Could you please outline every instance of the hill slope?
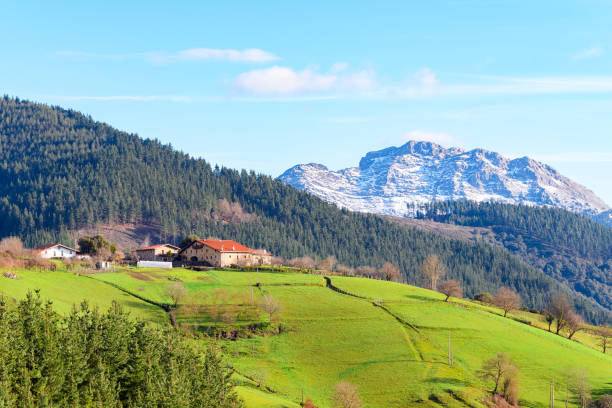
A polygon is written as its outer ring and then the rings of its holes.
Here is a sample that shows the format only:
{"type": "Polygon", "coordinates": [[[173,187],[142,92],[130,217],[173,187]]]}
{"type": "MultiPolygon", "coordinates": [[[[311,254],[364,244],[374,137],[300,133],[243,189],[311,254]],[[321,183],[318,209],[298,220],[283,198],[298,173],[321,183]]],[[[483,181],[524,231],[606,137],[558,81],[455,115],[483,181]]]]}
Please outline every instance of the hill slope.
{"type": "MultiPolygon", "coordinates": [[[[555,377],[557,389],[564,390],[569,369],[584,367],[595,396],[609,390],[612,356],[589,347],[585,332],[576,336],[582,344],[550,333],[540,328],[501,317],[500,311],[477,304],[458,300],[447,304],[440,293],[400,284],[359,278],[330,277],[332,285],[357,296],[350,296],[333,290],[322,276],[291,273],[268,272],[213,271],[199,272],[180,270],[127,269],[113,273],[97,274],[88,278],[65,272],[21,272],[23,282],[0,278],[0,291],[10,296],[21,296],[21,286],[42,287],[41,295],[55,301],[58,295],[48,285],[48,281],[57,280],[70,287],[75,302],[86,296],[92,302],[109,302],[108,298],[95,295],[116,286],[155,302],[171,302],[162,289],[179,278],[189,294],[176,314],[185,330],[203,331],[209,327],[233,327],[237,324],[268,322],[267,315],[244,321],[214,320],[215,313],[224,313],[250,297],[257,304],[265,294],[280,301],[281,310],[275,317],[276,325],[283,328],[280,334],[259,335],[255,333],[230,341],[217,341],[232,366],[243,375],[261,382],[276,393],[268,399],[264,389],[254,387],[253,382],[242,381],[241,392],[249,407],[296,406],[282,401],[299,402],[303,391],[320,407],[329,407],[333,386],[340,381],[348,381],[357,385],[367,407],[386,408],[410,406],[449,407],[480,407],[487,388],[477,374],[482,362],[500,352],[508,354],[520,369],[521,406],[547,407],[550,378],[555,377]],[[450,333],[455,365],[449,368],[447,356],[450,333]],[[224,292],[229,302],[211,309],[214,299],[221,299],[224,292]],[[91,289],[96,283],[100,290],[91,289]]],[[[121,303],[133,309],[141,300],[133,304],[122,295],[115,295],[121,303]]],[[[157,321],[150,308],[145,308],[138,314],[157,321]]],[[[538,321],[536,315],[516,315],[522,319],[538,321]]],[[[557,405],[563,404],[564,393],[558,392],[557,405]]],[[[570,397],[570,406],[577,406],[570,397]]],[[[213,341],[209,338],[197,342],[213,341]]]]}
{"type": "Polygon", "coordinates": [[[542,308],[551,293],[564,292],[569,294],[576,306],[588,320],[600,322],[610,318],[606,311],[525,263],[505,250],[480,243],[468,243],[396,225],[377,216],[348,212],[266,176],[226,169],[213,168],[204,160],[192,158],[159,143],[119,131],[76,112],[4,97],[0,101],[0,179],[7,181],[0,184],[0,236],[19,235],[31,246],[58,240],[72,245],[71,231],[100,224],[131,223],[146,223],[159,226],[161,238],[176,242],[186,233],[196,232],[203,236],[235,239],[255,248],[265,248],[286,258],[308,255],[321,258],[334,254],[341,263],[353,266],[365,265],[380,266],[386,261],[397,264],[408,283],[420,282],[418,266],[429,253],[437,253],[450,267],[449,277],[461,280],[467,295],[495,290],[502,285],[514,287],[529,306],[542,308]],[[219,202],[220,198],[240,209],[227,215],[219,202]]]}
{"type": "Polygon", "coordinates": [[[468,151],[458,148],[447,149],[434,143],[411,141],[401,146],[368,153],[359,161],[359,166],[332,172],[320,164],[304,164],[295,166],[278,177],[288,184],[316,195],[351,210],[390,215],[404,216],[408,214],[407,204],[420,204],[434,201],[455,200],[492,201],[507,203],[557,207],[593,217],[612,226],[607,217],[599,215],[611,209],[606,203],[585,187],[565,177],[549,166],[526,157],[510,160],[497,153],[479,149],[468,151]]]}
{"type": "Polygon", "coordinates": [[[603,226],[587,218],[560,209],[538,208],[492,203],[478,203],[466,201],[457,201],[428,204],[420,206],[416,218],[430,221],[487,230],[496,242],[519,256],[533,266],[542,269],[545,273],[566,284],[578,292],[590,297],[609,310],[612,310],[612,229],[603,226]]]}

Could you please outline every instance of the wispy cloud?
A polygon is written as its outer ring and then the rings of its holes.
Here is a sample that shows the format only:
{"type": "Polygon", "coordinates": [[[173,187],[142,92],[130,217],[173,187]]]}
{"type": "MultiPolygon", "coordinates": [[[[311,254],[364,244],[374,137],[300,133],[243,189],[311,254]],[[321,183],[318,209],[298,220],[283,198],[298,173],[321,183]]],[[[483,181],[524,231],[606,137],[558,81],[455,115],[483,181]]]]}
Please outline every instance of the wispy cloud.
{"type": "Polygon", "coordinates": [[[59,51],[54,54],[58,56],[80,58],[90,58],[114,60],[141,59],[154,63],[166,63],[176,61],[223,61],[249,63],[266,63],[280,60],[280,58],[272,53],[256,48],[251,48],[242,50],[228,49],[200,48],[191,48],[169,53],[154,51],[134,53],[95,53],[76,51],[59,51]]]}
{"type": "Polygon", "coordinates": [[[315,68],[306,68],[300,71],[281,66],[275,66],[268,68],[249,71],[239,75],[233,83],[239,90],[258,95],[283,95],[318,92],[366,90],[372,88],[375,82],[373,72],[367,70],[349,73],[343,71],[348,67],[335,64],[329,72],[319,73],[315,68]]]}
{"type": "Polygon", "coordinates": [[[187,96],[169,95],[41,95],[42,98],[55,100],[78,101],[119,101],[142,102],[155,102],[159,101],[166,102],[182,102],[184,103],[198,101],[204,101],[204,98],[195,98],[187,96]]]}
{"type": "Polygon", "coordinates": [[[566,153],[538,154],[533,155],[534,159],[545,162],[558,163],[612,163],[612,152],[570,152],[566,153]]]}
{"type": "Polygon", "coordinates": [[[450,134],[439,132],[435,132],[419,130],[412,130],[403,135],[402,142],[413,141],[426,141],[436,143],[441,145],[450,146],[456,146],[460,144],[458,140],[450,134]]]}
{"type": "Polygon", "coordinates": [[[284,96],[241,96],[237,97],[221,96],[193,96],[171,95],[36,95],[35,99],[46,100],[73,101],[101,101],[150,102],[198,103],[231,103],[235,102],[242,103],[305,102],[324,101],[338,99],[337,95],[306,95],[284,96]]]}
{"type": "Polygon", "coordinates": [[[588,48],[587,48],[580,51],[572,56],[573,61],[574,60],[580,60],[594,58],[602,56],[605,54],[605,49],[601,46],[593,46],[588,48]]]}

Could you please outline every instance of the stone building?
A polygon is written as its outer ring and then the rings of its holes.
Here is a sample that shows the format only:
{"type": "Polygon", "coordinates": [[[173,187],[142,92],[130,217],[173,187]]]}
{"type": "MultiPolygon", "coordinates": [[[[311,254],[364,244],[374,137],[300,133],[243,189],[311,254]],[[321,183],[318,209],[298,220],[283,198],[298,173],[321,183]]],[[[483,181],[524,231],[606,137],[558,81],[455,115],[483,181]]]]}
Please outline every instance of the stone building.
{"type": "Polygon", "coordinates": [[[185,261],[219,267],[226,267],[236,265],[252,266],[259,265],[267,265],[271,264],[271,254],[265,251],[251,249],[243,245],[231,240],[198,240],[194,241],[188,246],[179,251],[179,258],[185,261]]]}

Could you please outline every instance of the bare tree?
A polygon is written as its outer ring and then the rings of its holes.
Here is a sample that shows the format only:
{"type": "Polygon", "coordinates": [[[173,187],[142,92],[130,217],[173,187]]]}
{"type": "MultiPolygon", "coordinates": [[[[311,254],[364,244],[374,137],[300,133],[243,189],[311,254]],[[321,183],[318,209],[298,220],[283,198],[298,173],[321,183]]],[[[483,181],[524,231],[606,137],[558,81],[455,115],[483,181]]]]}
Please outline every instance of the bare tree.
{"type": "Polygon", "coordinates": [[[355,269],[351,267],[341,264],[337,264],[336,266],[336,270],[344,276],[355,276],[355,269]]]}
{"type": "Polygon", "coordinates": [[[553,322],[554,323],[555,318],[553,314],[549,311],[547,309],[544,313],[545,321],[547,322],[548,326],[548,331],[551,332],[551,327],[553,322]]]}
{"type": "Polygon", "coordinates": [[[307,256],[303,257],[294,258],[289,261],[289,265],[298,268],[304,269],[311,270],[314,268],[315,264],[314,260],[311,258],[307,256]]]}
{"type": "Polygon", "coordinates": [[[3,238],[0,242],[0,254],[5,253],[14,257],[23,257],[25,252],[22,242],[18,237],[12,236],[3,238]]]}
{"type": "Polygon", "coordinates": [[[279,256],[273,256],[271,260],[271,264],[275,266],[281,266],[285,264],[286,263],[284,258],[279,256]]]}
{"type": "Polygon", "coordinates": [[[498,394],[501,389],[503,395],[507,387],[511,387],[511,384],[514,378],[518,377],[518,368],[512,364],[512,362],[506,354],[502,353],[498,353],[496,357],[487,360],[483,362],[482,370],[481,368],[478,373],[485,381],[493,383],[493,387],[492,394],[498,394]]]}
{"type": "Polygon", "coordinates": [[[385,264],[380,268],[378,272],[382,279],[389,281],[399,281],[401,276],[401,273],[399,269],[389,262],[385,262],[385,264]]]}
{"type": "Polygon", "coordinates": [[[332,398],[334,403],[334,406],[338,408],[362,408],[363,404],[359,396],[357,387],[349,382],[343,381],[335,385],[335,390],[332,398]]]}
{"type": "Polygon", "coordinates": [[[520,308],[521,302],[519,295],[510,289],[506,287],[501,287],[498,291],[496,296],[494,297],[493,302],[496,306],[504,310],[504,317],[506,317],[508,312],[520,308]]]}
{"type": "Polygon", "coordinates": [[[581,316],[573,311],[569,311],[566,315],[565,319],[566,321],[566,327],[568,331],[568,339],[572,339],[576,332],[581,331],[584,327],[584,322],[581,316]]]}
{"type": "Polygon", "coordinates": [[[612,394],[608,394],[600,397],[596,405],[597,408],[612,408],[612,394]]]}
{"type": "Polygon", "coordinates": [[[368,278],[373,278],[376,274],[376,268],[369,266],[360,266],[356,268],[356,274],[363,277],[368,278]]]}
{"type": "Polygon", "coordinates": [[[566,296],[564,295],[556,295],[552,297],[549,308],[550,313],[554,316],[557,321],[556,334],[559,334],[560,332],[567,324],[566,319],[568,312],[573,311],[571,306],[566,296]]]}
{"type": "Polygon", "coordinates": [[[459,283],[455,280],[448,280],[441,282],[438,286],[438,291],[446,296],[445,302],[451,297],[462,298],[462,288],[459,283]]]}
{"type": "Polygon", "coordinates": [[[337,260],[335,256],[328,256],[328,257],[324,259],[319,261],[317,264],[318,269],[325,271],[333,271],[335,264],[336,266],[337,260]]]}
{"type": "Polygon", "coordinates": [[[261,305],[265,312],[269,314],[269,317],[270,323],[275,315],[280,311],[280,304],[277,299],[270,295],[267,294],[263,296],[261,305]]]}
{"type": "Polygon", "coordinates": [[[186,297],[187,293],[186,289],[182,282],[175,282],[165,287],[165,295],[172,300],[175,309],[181,301],[186,297]]]}
{"type": "Polygon", "coordinates": [[[571,371],[569,379],[569,389],[576,398],[581,407],[585,408],[589,406],[591,402],[591,391],[589,385],[589,381],[586,372],[585,368],[578,368],[571,371]]]}
{"type": "Polygon", "coordinates": [[[440,278],[444,276],[446,272],[446,268],[437,255],[431,254],[426,258],[420,266],[420,268],[428,284],[431,289],[436,290],[437,288],[437,283],[440,278]]]}
{"type": "Polygon", "coordinates": [[[612,338],[612,328],[609,326],[606,326],[598,328],[596,332],[599,338],[599,344],[602,348],[602,352],[605,354],[610,343],[612,338]]]}
{"type": "Polygon", "coordinates": [[[509,403],[515,406],[518,406],[519,396],[520,396],[519,381],[519,371],[517,367],[513,365],[509,365],[506,369],[502,384],[502,395],[505,400],[509,403]]]}

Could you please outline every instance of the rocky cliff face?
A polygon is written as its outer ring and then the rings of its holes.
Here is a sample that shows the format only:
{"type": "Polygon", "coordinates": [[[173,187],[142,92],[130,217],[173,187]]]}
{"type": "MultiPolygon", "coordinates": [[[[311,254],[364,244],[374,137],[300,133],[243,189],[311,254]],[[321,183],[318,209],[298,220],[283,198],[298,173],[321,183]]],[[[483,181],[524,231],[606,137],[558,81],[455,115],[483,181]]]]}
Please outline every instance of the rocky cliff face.
{"type": "Polygon", "coordinates": [[[366,154],[360,161],[358,166],[337,171],[333,171],[320,164],[303,164],[292,167],[279,177],[285,183],[313,194],[350,210],[403,216],[411,215],[408,205],[433,201],[454,200],[495,201],[507,203],[558,207],[592,217],[612,227],[612,209],[591,191],[583,186],[565,177],[549,166],[526,157],[510,160],[497,153],[479,149],[467,151],[459,148],[445,148],[434,143],[411,141],[399,147],[392,147],[366,154]]]}

